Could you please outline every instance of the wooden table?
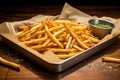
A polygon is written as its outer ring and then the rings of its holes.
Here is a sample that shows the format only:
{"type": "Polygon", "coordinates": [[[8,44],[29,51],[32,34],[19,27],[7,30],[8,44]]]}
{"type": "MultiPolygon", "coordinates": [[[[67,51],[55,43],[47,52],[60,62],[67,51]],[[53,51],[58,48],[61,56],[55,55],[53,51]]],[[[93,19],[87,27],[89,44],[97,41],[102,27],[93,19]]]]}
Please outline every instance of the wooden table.
{"type": "MultiPolygon", "coordinates": [[[[21,65],[20,71],[16,71],[0,64],[0,80],[119,80],[120,78],[120,64],[116,63],[102,62],[101,58],[104,56],[109,55],[116,57],[120,57],[120,41],[119,39],[110,46],[87,59],[79,63],[65,71],[60,73],[52,73],[39,66],[29,59],[23,56],[18,52],[12,49],[6,45],[1,42],[0,43],[0,56],[6,59],[7,60],[17,63],[21,65]]],[[[8,21],[16,21],[28,19],[39,14],[57,15],[61,12],[63,5],[59,6],[55,5],[51,6],[41,6],[33,5],[31,6],[1,6],[0,9],[0,23],[8,21]]],[[[79,6],[81,5],[73,7],[77,8],[86,13],[93,16],[99,16],[97,17],[107,16],[115,18],[119,18],[120,16],[120,7],[116,6],[79,6]]]]}

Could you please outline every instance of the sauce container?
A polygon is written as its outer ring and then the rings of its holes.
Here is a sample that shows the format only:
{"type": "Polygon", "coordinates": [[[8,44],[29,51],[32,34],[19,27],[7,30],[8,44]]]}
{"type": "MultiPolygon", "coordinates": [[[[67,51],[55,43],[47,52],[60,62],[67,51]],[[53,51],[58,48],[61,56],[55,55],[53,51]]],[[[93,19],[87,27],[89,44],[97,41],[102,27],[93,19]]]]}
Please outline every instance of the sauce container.
{"type": "Polygon", "coordinates": [[[111,22],[106,20],[100,19],[90,19],[88,22],[89,26],[90,24],[90,28],[92,31],[93,35],[94,35],[100,39],[104,38],[106,35],[111,33],[111,30],[116,26],[111,22]]]}

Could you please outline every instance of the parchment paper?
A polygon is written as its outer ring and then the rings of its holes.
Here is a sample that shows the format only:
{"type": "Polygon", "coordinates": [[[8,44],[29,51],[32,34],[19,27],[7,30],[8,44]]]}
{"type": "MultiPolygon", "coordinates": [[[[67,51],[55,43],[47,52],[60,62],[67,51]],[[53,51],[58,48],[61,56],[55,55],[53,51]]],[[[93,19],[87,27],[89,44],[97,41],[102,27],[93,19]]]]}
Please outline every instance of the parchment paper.
{"type": "MultiPolygon", "coordinates": [[[[89,15],[73,7],[67,3],[66,2],[61,12],[60,17],[60,18],[71,19],[77,22],[82,22],[87,24],[89,19],[94,18],[99,18],[107,20],[113,23],[114,25],[115,23],[115,28],[110,32],[112,33],[107,35],[101,40],[102,41],[100,42],[105,41],[111,38],[119,35],[120,33],[120,19],[116,19],[109,17],[104,16],[102,17],[97,17],[96,15],[92,16],[89,15]]],[[[119,38],[120,40],[120,37],[118,37],[119,38]]]]}

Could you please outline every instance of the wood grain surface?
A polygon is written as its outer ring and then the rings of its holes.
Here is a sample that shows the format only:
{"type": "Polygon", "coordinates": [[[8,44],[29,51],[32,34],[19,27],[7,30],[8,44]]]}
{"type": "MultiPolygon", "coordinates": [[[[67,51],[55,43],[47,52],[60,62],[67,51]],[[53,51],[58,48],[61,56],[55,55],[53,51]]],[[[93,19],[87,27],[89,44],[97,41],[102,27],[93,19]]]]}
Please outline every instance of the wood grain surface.
{"type": "MultiPolygon", "coordinates": [[[[20,71],[17,71],[5,66],[0,64],[0,80],[120,80],[120,64],[116,63],[106,62],[102,62],[102,57],[105,56],[112,56],[118,58],[120,58],[120,41],[119,39],[111,45],[105,49],[92,56],[85,60],[75,65],[63,72],[59,73],[53,73],[46,70],[29,59],[25,57],[18,52],[13,49],[11,49],[8,45],[1,42],[0,43],[0,56],[7,60],[14,62],[21,65],[20,71]]],[[[63,5],[40,5],[30,5],[26,6],[1,6],[0,9],[0,23],[5,22],[18,21],[28,19],[34,16],[41,14],[53,15],[57,15],[61,12],[63,5]]],[[[104,16],[108,16],[114,18],[119,18],[120,16],[120,7],[116,6],[101,6],[103,5],[99,6],[90,5],[92,6],[86,5],[87,6],[82,5],[73,6],[88,14],[93,16],[97,16],[101,17],[104,16]]]]}

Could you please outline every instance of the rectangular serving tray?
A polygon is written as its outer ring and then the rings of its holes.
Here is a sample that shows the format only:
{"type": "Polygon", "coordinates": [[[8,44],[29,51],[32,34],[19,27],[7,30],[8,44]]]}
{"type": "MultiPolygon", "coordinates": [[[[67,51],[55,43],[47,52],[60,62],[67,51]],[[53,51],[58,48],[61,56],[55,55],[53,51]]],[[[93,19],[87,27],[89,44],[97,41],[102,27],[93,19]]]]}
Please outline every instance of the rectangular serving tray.
{"type": "Polygon", "coordinates": [[[34,50],[29,48],[20,42],[19,42],[17,38],[14,34],[14,30],[16,30],[14,26],[10,24],[12,23],[9,22],[5,22],[1,24],[0,25],[0,35],[2,38],[3,42],[11,47],[21,53],[25,56],[29,58],[31,60],[38,64],[46,69],[51,71],[54,72],[61,72],[69,68],[78,63],[91,56],[94,54],[95,54],[104,49],[113,43],[117,38],[117,36],[114,37],[108,40],[101,42],[90,48],[76,55],[62,61],[57,61],[53,59],[53,60],[45,58],[45,57],[38,52],[34,50]]]}

